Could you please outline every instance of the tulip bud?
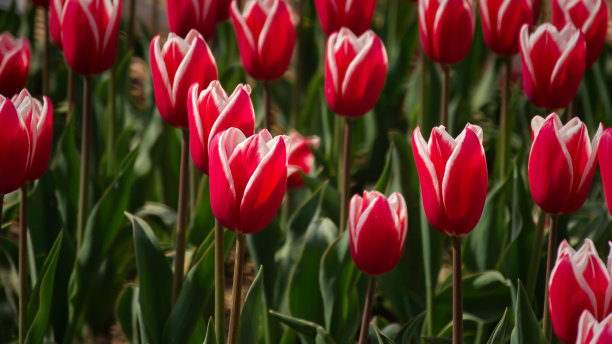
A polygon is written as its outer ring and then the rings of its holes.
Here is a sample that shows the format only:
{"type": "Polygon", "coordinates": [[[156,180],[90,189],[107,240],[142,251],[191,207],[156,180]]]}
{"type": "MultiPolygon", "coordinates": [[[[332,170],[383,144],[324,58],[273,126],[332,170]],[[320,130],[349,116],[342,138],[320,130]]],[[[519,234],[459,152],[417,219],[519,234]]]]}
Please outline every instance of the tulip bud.
{"type": "Polygon", "coordinates": [[[376,5],[376,0],[362,0],[358,1],[352,0],[314,0],[316,8],[322,28],[326,35],[330,35],[334,32],[339,30],[345,26],[357,35],[360,35],[370,28],[376,5]]]}
{"type": "Polygon", "coordinates": [[[580,208],[587,198],[591,186],[597,163],[597,153],[599,142],[603,129],[601,123],[592,141],[589,142],[588,132],[584,123],[575,117],[564,126],[556,113],[552,113],[545,120],[539,116],[534,117],[531,122],[532,134],[533,141],[529,157],[528,170],[529,183],[533,199],[546,213],[555,214],[570,213],[580,208]]]}
{"type": "Polygon", "coordinates": [[[243,67],[253,77],[260,80],[275,80],[282,76],[288,67],[292,56],[295,43],[295,29],[292,20],[290,6],[283,0],[248,0],[245,5],[242,14],[239,10],[237,0],[232,0],[230,12],[237,38],[243,67]]]}
{"type": "Polygon", "coordinates": [[[447,235],[459,236],[469,233],[477,224],[483,211],[487,190],[487,182],[488,174],[484,149],[482,145],[483,137],[482,129],[478,126],[469,124],[455,140],[448,134],[443,126],[435,127],[432,131],[428,144],[424,139],[418,127],[414,130],[412,137],[412,147],[420,182],[424,209],[429,222],[434,228],[447,235]]]}
{"type": "Polygon", "coordinates": [[[8,97],[12,96],[21,90],[24,86],[28,78],[29,72],[31,54],[31,50],[29,42],[26,38],[17,39],[7,32],[3,32],[0,36],[0,94],[8,97]]]}
{"type": "Polygon", "coordinates": [[[225,227],[237,233],[244,234],[254,233],[264,228],[273,220],[280,206],[286,191],[287,177],[287,158],[285,140],[289,139],[284,136],[278,136],[274,138],[265,129],[258,134],[247,138],[238,128],[231,128],[216,135],[211,142],[209,149],[209,166],[211,206],[216,219],[225,227]]]}
{"type": "Polygon", "coordinates": [[[443,64],[454,64],[465,58],[470,48],[473,38],[475,26],[475,17],[471,0],[423,0],[418,2],[419,12],[419,23],[421,40],[424,50],[428,57],[436,62],[443,64]]]}
{"type": "Polygon", "coordinates": [[[25,181],[28,166],[30,147],[30,142],[28,133],[28,129],[25,123],[25,119],[19,115],[13,103],[8,99],[0,95],[0,127],[2,131],[2,135],[0,135],[0,195],[8,194],[20,188],[25,181]]]}
{"type": "Polygon", "coordinates": [[[387,199],[384,195],[376,191],[364,191],[363,198],[356,194],[351,200],[349,206],[349,223],[351,254],[354,263],[361,271],[374,276],[383,274],[394,268],[400,260],[404,247],[407,231],[407,209],[405,201],[402,195],[396,192],[387,199]]]}
{"type": "Polygon", "coordinates": [[[586,52],[584,37],[573,25],[568,24],[560,32],[551,24],[542,24],[533,34],[529,35],[528,24],[521,28],[519,41],[522,64],[522,75],[524,92],[532,103],[541,108],[553,109],[566,107],[574,97],[584,73],[586,52]]]}
{"type": "Polygon", "coordinates": [[[194,84],[190,89],[188,95],[188,104],[190,139],[190,150],[193,162],[198,169],[208,175],[209,161],[208,155],[210,142],[216,134],[232,127],[238,128],[244,134],[250,136],[254,134],[255,120],[254,110],[250,97],[251,89],[249,85],[239,84],[229,98],[218,81],[212,81],[208,87],[200,93],[198,84],[194,84]]]}
{"type": "Polygon", "coordinates": [[[54,43],[58,48],[62,49],[61,26],[60,20],[63,11],[66,0],[51,0],[49,8],[49,30],[51,38],[54,43]]]}
{"type": "Polygon", "coordinates": [[[552,0],[552,23],[560,30],[569,23],[573,24],[577,28],[584,34],[586,45],[586,68],[592,66],[598,58],[602,50],[605,43],[608,26],[608,19],[609,13],[606,1],[602,0],[552,0]]]}
{"type": "Polygon", "coordinates": [[[515,55],[519,50],[518,43],[519,31],[524,24],[531,24],[535,21],[533,4],[533,0],[479,0],[479,11],[482,24],[484,38],[487,45],[492,51],[499,55],[515,55]]]}
{"type": "Polygon", "coordinates": [[[612,128],[604,130],[600,140],[598,149],[597,150],[598,160],[600,168],[605,198],[608,210],[612,215],[612,128]]]}
{"type": "Polygon", "coordinates": [[[612,303],[610,299],[612,288],[610,281],[612,273],[612,253],[608,258],[608,266],[600,259],[592,241],[587,238],[582,246],[577,252],[564,240],[559,247],[556,262],[551,274],[548,286],[549,290],[549,308],[554,331],[561,341],[565,343],[575,343],[578,330],[579,318],[586,309],[598,320],[602,320],[612,312],[612,303]]]}
{"type": "Polygon", "coordinates": [[[333,111],[340,115],[350,117],[358,117],[364,115],[373,108],[383,88],[388,68],[388,60],[386,50],[381,40],[370,29],[357,38],[348,28],[343,28],[338,32],[334,33],[328,38],[326,52],[325,77],[325,91],[328,104],[333,111]]]}
{"type": "Polygon", "coordinates": [[[289,134],[291,143],[288,152],[288,188],[298,188],[304,185],[300,172],[305,174],[309,174],[313,167],[315,159],[311,149],[317,149],[321,140],[316,136],[303,138],[297,131],[293,130],[289,134]]]}
{"type": "Polygon", "coordinates": [[[197,31],[207,40],[211,39],[214,35],[215,27],[217,22],[218,10],[218,5],[219,1],[215,0],[195,0],[191,1],[177,0],[167,0],[167,14],[170,31],[181,37],[185,37],[193,28],[197,31]]]}
{"type": "Polygon", "coordinates": [[[119,25],[121,16],[121,0],[66,0],[61,16],[60,28],[61,32],[61,43],[67,63],[76,72],[83,75],[92,75],[99,74],[111,68],[115,61],[118,42],[119,25]]]}
{"type": "Polygon", "coordinates": [[[609,315],[600,322],[587,310],[585,310],[580,317],[578,324],[578,333],[575,344],[607,344],[612,343],[612,314],[609,315]]]}
{"type": "Polygon", "coordinates": [[[217,79],[217,69],[215,59],[203,38],[196,30],[191,30],[184,40],[171,32],[165,44],[160,47],[160,35],[155,36],[151,42],[150,49],[150,60],[156,104],[160,114],[167,123],[178,128],[189,128],[187,102],[187,96],[190,87],[195,83],[202,87],[209,85],[212,81],[217,79]]]}

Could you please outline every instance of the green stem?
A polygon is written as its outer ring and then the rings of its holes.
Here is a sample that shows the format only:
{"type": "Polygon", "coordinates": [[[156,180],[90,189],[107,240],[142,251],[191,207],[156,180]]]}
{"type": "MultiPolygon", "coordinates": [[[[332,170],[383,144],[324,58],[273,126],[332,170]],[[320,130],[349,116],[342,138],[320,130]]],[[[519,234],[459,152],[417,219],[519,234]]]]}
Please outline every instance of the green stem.
{"type": "Polygon", "coordinates": [[[375,284],[376,278],[373,276],[371,276],[369,282],[363,313],[360,334],[358,344],[367,344],[368,340],[369,330],[371,317],[373,297],[374,297],[375,284]]]}
{"type": "MultiPolygon", "coordinates": [[[[424,131],[423,125],[424,127],[425,119],[426,96],[425,92],[427,85],[426,79],[427,75],[427,58],[422,47],[420,47],[420,96],[419,100],[420,104],[420,108],[417,117],[417,125],[424,131]]],[[[413,133],[409,133],[410,135],[413,133]]]]}
{"type": "Polygon", "coordinates": [[[67,69],[68,69],[67,84],[67,105],[66,122],[68,123],[70,120],[72,113],[72,109],[74,101],[74,73],[72,69],[68,66],[67,69]]]}
{"type": "Polygon", "coordinates": [[[215,266],[214,270],[215,278],[215,328],[217,343],[222,344],[225,342],[225,302],[224,298],[225,292],[224,269],[224,230],[222,225],[217,221],[215,221],[215,232],[214,236],[215,244],[215,266]]]}
{"type": "Polygon", "coordinates": [[[265,107],[264,114],[264,119],[263,124],[264,128],[270,131],[270,128],[272,124],[271,102],[270,95],[270,82],[268,81],[264,81],[264,109],[265,107]]]}
{"type": "Polygon", "coordinates": [[[50,70],[49,53],[50,49],[49,36],[49,8],[45,6],[44,11],[44,24],[45,30],[44,28],[43,49],[43,66],[42,64],[43,82],[42,87],[43,95],[49,96],[49,90],[50,92],[49,86],[50,80],[49,76],[50,70]]]}
{"type": "Polygon", "coordinates": [[[294,90],[292,115],[290,119],[290,127],[296,129],[297,129],[298,120],[300,108],[301,90],[303,75],[303,30],[304,8],[304,0],[298,0],[298,24],[296,30],[296,73],[294,90]]]}
{"type": "Polygon", "coordinates": [[[509,131],[509,118],[508,113],[509,109],[510,91],[511,65],[511,58],[507,56],[504,60],[504,81],[501,88],[501,97],[500,120],[500,180],[504,179],[506,175],[507,164],[506,163],[508,151],[509,131]]]}
{"type": "Polygon", "coordinates": [[[344,143],[342,166],[342,176],[341,180],[342,182],[341,197],[340,224],[339,232],[342,234],[346,228],[348,212],[348,207],[350,183],[351,154],[351,149],[353,125],[353,119],[346,117],[345,120],[344,143]]]}
{"type": "Polygon", "coordinates": [[[1,231],[3,223],[2,224],[3,216],[3,208],[4,198],[4,194],[0,194],[0,231],[1,231]]]}
{"type": "Polygon", "coordinates": [[[183,281],[186,241],[187,219],[188,213],[189,191],[189,134],[188,130],[183,130],[182,134],[181,155],[180,168],[177,225],[176,247],[173,286],[173,305],[175,304],[179,296],[183,281]]]}
{"type": "Polygon", "coordinates": [[[448,124],[449,126],[448,119],[449,92],[450,90],[450,66],[446,65],[441,65],[442,73],[442,91],[441,98],[440,121],[440,125],[445,126],[449,131],[448,124]]]}
{"type": "Polygon", "coordinates": [[[463,313],[462,290],[461,252],[461,245],[462,239],[458,236],[452,236],[453,244],[453,331],[452,329],[453,344],[463,344],[463,313]]]}
{"type": "Polygon", "coordinates": [[[550,229],[548,242],[547,261],[546,269],[545,290],[544,302],[543,317],[542,324],[545,338],[547,343],[551,343],[552,331],[552,325],[550,317],[549,308],[549,299],[548,301],[549,294],[548,283],[549,285],[550,274],[554,263],[556,259],[556,248],[558,217],[558,215],[551,215],[550,219],[551,219],[550,229]]]}
{"type": "Polygon", "coordinates": [[[91,106],[91,76],[84,76],[83,101],[83,109],[81,134],[82,138],[81,147],[81,163],[80,180],[79,199],[77,219],[77,247],[80,249],[82,242],[84,232],[84,228],[86,220],[88,193],[89,169],[90,132],[91,106]]]}
{"type": "Polygon", "coordinates": [[[236,248],[232,295],[232,306],[230,316],[228,344],[236,344],[238,341],[239,323],[241,308],[241,294],[243,273],[244,253],[245,235],[237,233],[236,238],[236,248]]]}
{"type": "Polygon", "coordinates": [[[19,343],[24,344],[26,335],[27,303],[27,275],[28,271],[27,266],[27,185],[24,184],[20,191],[21,200],[20,207],[19,251],[19,343]]]}
{"type": "Polygon", "coordinates": [[[116,69],[114,65],[110,70],[109,89],[109,104],[108,102],[109,109],[107,135],[106,143],[107,145],[107,167],[108,175],[112,176],[116,169],[115,139],[116,105],[116,69]]]}

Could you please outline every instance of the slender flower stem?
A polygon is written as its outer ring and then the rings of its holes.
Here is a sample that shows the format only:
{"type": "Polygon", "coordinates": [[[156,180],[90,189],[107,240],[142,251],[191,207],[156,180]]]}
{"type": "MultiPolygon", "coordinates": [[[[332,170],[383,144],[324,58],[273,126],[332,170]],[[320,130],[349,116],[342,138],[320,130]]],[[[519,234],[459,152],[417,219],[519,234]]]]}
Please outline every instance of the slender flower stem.
{"type": "Polygon", "coordinates": [[[426,96],[425,92],[427,85],[427,58],[423,48],[419,44],[420,54],[420,86],[419,84],[420,90],[420,97],[419,99],[420,107],[419,111],[417,115],[417,126],[422,127],[425,123],[425,116],[426,96]]]}
{"type": "Polygon", "coordinates": [[[343,233],[346,228],[349,196],[350,179],[351,157],[352,132],[353,130],[353,119],[346,117],[345,119],[344,148],[342,174],[342,180],[340,220],[340,226],[339,233],[343,233]]]}
{"type": "Polygon", "coordinates": [[[440,120],[440,124],[448,128],[448,108],[449,102],[450,80],[450,66],[446,65],[441,65],[442,71],[442,90],[441,99],[440,120]]]}
{"type": "Polygon", "coordinates": [[[294,90],[292,115],[290,119],[290,127],[296,129],[297,129],[300,107],[301,87],[303,76],[303,51],[304,47],[303,42],[303,34],[304,0],[298,0],[298,24],[296,30],[296,73],[294,90]]]}
{"type": "Polygon", "coordinates": [[[19,251],[19,344],[25,344],[26,330],[27,304],[27,276],[28,272],[27,263],[27,185],[24,184],[20,191],[21,200],[20,207],[19,251]]]}
{"type": "Polygon", "coordinates": [[[245,235],[238,233],[236,235],[236,248],[232,295],[232,306],[230,316],[228,344],[236,344],[238,341],[239,323],[241,308],[241,292],[243,272],[244,256],[245,235]]]}
{"type": "Polygon", "coordinates": [[[130,0],[128,18],[128,26],[127,45],[127,49],[129,50],[133,50],[134,33],[135,17],[135,10],[136,0],[130,0]]]}
{"type": "Polygon", "coordinates": [[[49,95],[49,85],[50,79],[49,75],[50,71],[49,52],[50,48],[49,37],[49,9],[47,6],[44,10],[44,27],[43,50],[43,63],[42,67],[43,79],[42,90],[44,95],[49,95]]]}
{"type": "Polygon", "coordinates": [[[183,130],[181,149],[180,176],[179,179],[179,192],[177,224],[176,249],[175,260],[173,286],[173,305],[176,303],[183,283],[184,266],[186,243],[186,236],[188,211],[189,193],[189,134],[188,130],[183,130]]]}
{"type": "Polygon", "coordinates": [[[116,69],[114,65],[110,70],[109,89],[109,102],[108,104],[109,108],[108,123],[106,145],[107,143],[107,170],[109,175],[113,174],[116,168],[115,140],[116,112],[116,69]]]}
{"type": "Polygon", "coordinates": [[[158,27],[158,9],[160,0],[153,0],[152,9],[152,32],[156,33],[159,32],[158,27]]]}
{"type": "Polygon", "coordinates": [[[2,223],[3,217],[3,208],[4,198],[4,194],[0,194],[0,230],[1,230],[3,222],[2,223]]]}
{"type": "Polygon", "coordinates": [[[74,101],[74,73],[72,69],[68,65],[67,70],[68,68],[67,85],[67,107],[66,122],[68,123],[70,120],[72,113],[72,109],[74,101]]]}
{"type": "Polygon", "coordinates": [[[531,256],[527,279],[527,291],[529,299],[533,299],[535,291],[536,282],[539,269],[541,249],[543,241],[545,229],[546,218],[546,214],[539,208],[536,238],[532,252],[532,256],[531,256]]]}
{"type": "Polygon", "coordinates": [[[363,313],[360,334],[358,344],[367,344],[368,340],[369,331],[371,316],[371,312],[374,293],[376,277],[371,276],[369,282],[365,303],[363,313]]]}
{"type": "Polygon", "coordinates": [[[90,137],[91,103],[91,76],[84,76],[83,101],[82,127],[81,134],[82,138],[81,147],[81,163],[80,180],[79,199],[77,219],[77,248],[81,247],[86,219],[86,215],[88,208],[87,202],[88,198],[89,163],[90,137]]]}
{"type": "Polygon", "coordinates": [[[463,344],[463,312],[462,289],[461,251],[462,238],[458,236],[452,236],[453,244],[453,331],[452,329],[453,344],[463,344]]]}
{"type": "Polygon", "coordinates": [[[272,124],[271,103],[270,94],[270,82],[268,81],[264,81],[264,90],[263,88],[264,94],[264,105],[265,109],[263,125],[265,129],[270,130],[270,128],[272,124]]]}
{"type": "Polygon", "coordinates": [[[547,343],[551,343],[552,331],[552,327],[549,310],[549,290],[548,288],[551,270],[556,259],[556,251],[557,243],[556,245],[557,235],[558,215],[551,215],[551,219],[549,236],[548,243],[547,261],[546,270],[545,291],[544,302],[543,317],[542,324],[545,338],[547,343]]]}
{"type": "Polygon", "coordinates": [[[500,132],[500,180],[504,179],[506,175],[507,164],[506,163],[509,146],[508,148],[509,136],[509,118],[508,114],[509,110],[510,92],[511,64],[511,57],[506,57],[504,60],[504,81],[501,88],[501,97],[500,120],[499,128],[500,132]]]}
{"type": "Polygon", "coordinates": [[[215,319],[214,319],[217,344],[223,344],[225,341],[225,305],[224,294],[225,290],[224,271],[224,229],[218,221],[215,221],[215,232],[214,236],[215,244],[215,266],[214,270],[215,278],[215,319]]]}
{"type": "Polygon", "coordinates": [[[565,120],[567,121],[571,120],[575,113],[575,102],[573,99],[568,105],[566,108],[565,115],[565,120]]]}

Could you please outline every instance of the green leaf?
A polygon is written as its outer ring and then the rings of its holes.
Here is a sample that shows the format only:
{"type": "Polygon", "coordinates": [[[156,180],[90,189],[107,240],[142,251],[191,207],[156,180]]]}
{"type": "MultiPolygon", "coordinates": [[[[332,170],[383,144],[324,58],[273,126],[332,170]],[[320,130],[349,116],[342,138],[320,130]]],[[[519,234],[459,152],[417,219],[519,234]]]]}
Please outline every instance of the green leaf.
{"type": "Polygon", "coordinates": [[[394,342],[380,331],[380,330],[377,326],[373,325],[371,326],[374,328],[377,339],[379,344],[394,344],[394,342]]]}
{"type": "Polygon", "coordinates": [[[507,335],[509,324],[508,308],[507,307],[500,320],[487,342],[487,344],[503,344],[507,342],[507,335]]]}
{"type": "Polygon", "coordinates": [[[310,339],[314,338],[318,339],[317,342],[332,344],[334,341],[328,332],[320,325],[316,323],[302,319],[297,318],[270,310],[269,314],[292,329],[310,339]]]}
{"type": "MultiPolygon", "coordinates": [[[[263,272],[264,271],[263,266],[261,266],[246,296],[245,302],[240,315],[239,334],[238,343],[243,344],[255,343],[260,336],[260,330],[263,331],[263,336],[267,338],[269,325],[268,320],[267,304],[264,292],[263,279],[264,279],[263,272]]],[[[266,343],[270,342],[266,339],[266,343]]]]}
{"type": "Polygon", "coordinates": [[[116,315],[117,320],[127,340],[133,344],[140,344],[140,339],[136,330],[138,326],[140,307],[138,301],[138,287],[134,285],[127,285],[121,293],[117,302],[116,315]]]}
{"type": "Polygon", "coordinates": [[[315,191],[322,187],[324,185],[328,185],[325,189],[323,200],[323,206],[326,211],[325,215],[329,217],[336,223],[338,223],[339,219],[338,215],[340,211],[340,193],[330,185],[329,186],[329,181],[321,181],[320,179],[306,175],[300,172],[300,174],[305,184],[310,190],[315,191]]]}
{"type": "Polygon", "coordinates": [[[515,325],[512,331],[511,338],[511,344],[528,343],[538,344],[539,343],[543,344],[546,343],[541,328],[535,315],[531,307],[529,299],[521,281],[519,279],[514,310],[515,325]]]}
{"type": "Polygon", "coordinates": [[[394,339],[396,343],[401,344],[407,344],[416,342],[420,341],[421,337],[421,329],[426,316],[426,311],[421,313],[412,319],[405,325],[402,327],[394,339]]]}
{"type": "Polygon", "coordinates": [[[214,328],[214,321],[212,317],[209,320],[207,327],[206,334],[203,344],[215,344],[217,343],[216,336],[214,328]]]}
{"type": "Polygon", "coordinates": [[[389,148],[389,152],[387,153],[387,157],[385,166],[381,175],[374,188],[374,190],[378,191],[382,193],[386,193],[389,186],[389,182],[392,168],[392,160],[394,147],[393,142],[389,148]]]}

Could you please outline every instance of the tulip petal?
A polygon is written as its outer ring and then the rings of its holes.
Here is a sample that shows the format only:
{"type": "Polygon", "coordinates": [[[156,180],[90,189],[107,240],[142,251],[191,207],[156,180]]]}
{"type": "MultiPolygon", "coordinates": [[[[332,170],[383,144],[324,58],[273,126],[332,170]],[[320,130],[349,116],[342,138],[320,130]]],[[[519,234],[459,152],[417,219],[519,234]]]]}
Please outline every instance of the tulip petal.
{"type": "Polygon", "coordinates": [[[23,185],[25,181],[29,156],[30,143],[27,128],[24,122],[19,116],[12,102],[0,96],[0,127],[3,128],[3,133],[0,137],[0,166],[10,166],[10,168],[4,168],[0,169],[0,195],[7,194],[16,190],[23,185]]]}

